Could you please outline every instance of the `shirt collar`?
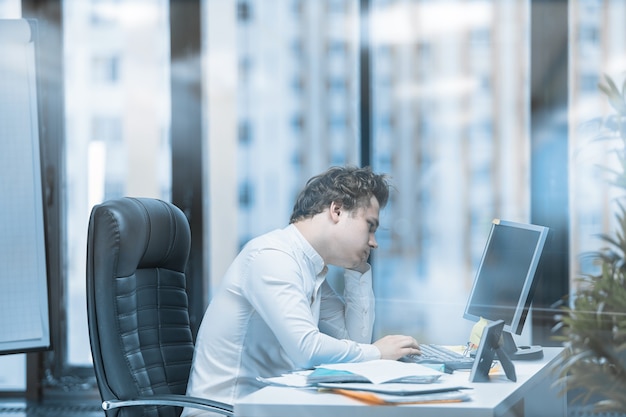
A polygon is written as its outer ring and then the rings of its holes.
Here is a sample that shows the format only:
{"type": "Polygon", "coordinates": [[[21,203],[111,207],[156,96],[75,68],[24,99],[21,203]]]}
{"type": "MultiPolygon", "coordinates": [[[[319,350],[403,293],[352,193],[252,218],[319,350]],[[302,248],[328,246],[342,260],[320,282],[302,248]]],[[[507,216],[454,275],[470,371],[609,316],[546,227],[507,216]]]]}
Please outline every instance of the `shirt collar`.
{"type": "Polygon", "coordinates": [[[325,275],[328,270],[328,268],[325,264],[321,256],[305,238],[297,228],[294,224],[290,224],[286,229],[293,237],[294,243],[296,243],[313,266],[317,276],[321,275],[325,275]]]}

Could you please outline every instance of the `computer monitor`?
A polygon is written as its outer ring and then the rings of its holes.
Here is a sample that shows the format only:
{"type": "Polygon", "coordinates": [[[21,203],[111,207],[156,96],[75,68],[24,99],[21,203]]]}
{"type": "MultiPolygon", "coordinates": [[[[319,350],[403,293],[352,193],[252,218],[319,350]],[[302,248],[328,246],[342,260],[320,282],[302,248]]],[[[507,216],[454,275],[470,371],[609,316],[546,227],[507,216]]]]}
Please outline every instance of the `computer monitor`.
{"type": "Polygon", "coordinates": [[[510,333],[521,334],[529,310],[531,305],[536,284],[536,272],[549,231],[547,227],[495,219],[492,225],[464,313],[464,318],[475,321],[483,318],[491,322],[499,320],[504,320],[504,330],[503,334],[504,348],[512,359],[534,359],[544,356],[540,346],[516,346],[510,333]]]}

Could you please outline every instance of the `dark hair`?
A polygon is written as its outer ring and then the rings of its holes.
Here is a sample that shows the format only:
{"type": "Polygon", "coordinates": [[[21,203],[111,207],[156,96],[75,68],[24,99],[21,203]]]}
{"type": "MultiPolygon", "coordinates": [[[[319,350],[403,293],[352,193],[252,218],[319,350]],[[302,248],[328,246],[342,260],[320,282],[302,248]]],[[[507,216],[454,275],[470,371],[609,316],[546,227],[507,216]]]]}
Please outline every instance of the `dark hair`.
{"type": "Polygon", "coordinates": [[[349,211],[363,207],[368,207],[372,196],[376,197],[381,209],[387,204],[389,193],[389,185],[386,174],[374,174],[370,167],[361,168],[353,167],[332,167],[325,172],[309,179],[304,188],[297,197],[289,223],[312,217],[327,208],[333,202],[340,204],[345,209],[349,211]]]}

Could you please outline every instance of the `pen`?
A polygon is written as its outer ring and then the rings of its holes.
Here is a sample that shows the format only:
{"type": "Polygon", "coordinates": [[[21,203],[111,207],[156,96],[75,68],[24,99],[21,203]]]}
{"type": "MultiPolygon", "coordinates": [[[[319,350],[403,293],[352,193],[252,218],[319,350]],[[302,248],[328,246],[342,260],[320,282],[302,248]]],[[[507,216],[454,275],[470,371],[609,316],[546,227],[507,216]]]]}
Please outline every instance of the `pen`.
{"type": "Polygon", "coordinates": [[[433,399],[431,398],[423,400],[417,400],[413,398],[408,401],[387,401],[373,393],[369,392],[340,389],[323,390],[328,391],[343,395],[373,405],[389,405],[412,404],[426,404],[457,403],[465,400],[462,398],[451,398],[433,399]]]}

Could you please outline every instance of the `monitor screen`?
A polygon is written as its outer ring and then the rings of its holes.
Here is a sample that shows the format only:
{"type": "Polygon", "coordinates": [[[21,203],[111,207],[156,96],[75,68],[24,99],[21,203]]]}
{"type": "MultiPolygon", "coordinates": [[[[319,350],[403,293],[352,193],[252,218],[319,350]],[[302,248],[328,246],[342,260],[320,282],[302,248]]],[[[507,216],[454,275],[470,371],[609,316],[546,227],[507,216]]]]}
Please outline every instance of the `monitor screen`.
{"type": "Polygon", "coordinates": [[[490,321],[503,320],[507,331],[520,335],[532,300],[536,280],[535,275],[548,233],[548,227],[518,223],[497,219],[493,221],[484,251],[464,313],[464,318],[477,321],[482,317],[490,321]]]}

